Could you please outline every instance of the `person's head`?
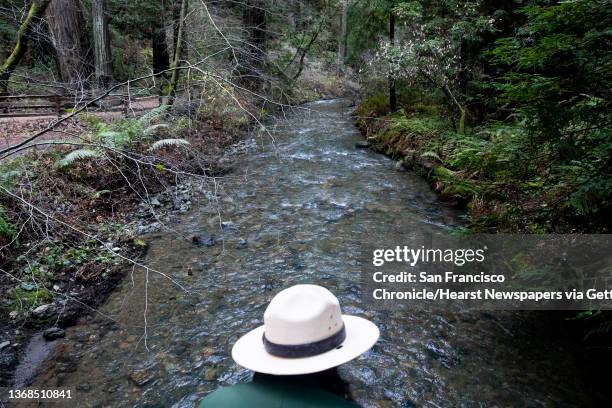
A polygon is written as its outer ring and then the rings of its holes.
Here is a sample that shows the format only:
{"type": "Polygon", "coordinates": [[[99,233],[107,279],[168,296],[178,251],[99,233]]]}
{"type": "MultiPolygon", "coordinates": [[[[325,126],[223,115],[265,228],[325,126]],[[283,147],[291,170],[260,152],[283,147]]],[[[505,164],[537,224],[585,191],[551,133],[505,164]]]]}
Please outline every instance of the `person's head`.
{"type": "Polygon", "coordinates": [[[252,330],[239,339],[233,346],[232,357],[237,364],[260,373],[276,375],[300,375],[321,372],[341,365],[359,356],[371,348],[376,342],[379,336],[379,330],[374,324],[364,318],[342,314],[338,299],[328,290],[320,286],[303,284],[290,287],[278,293],[269,304],[264,314],[264,325],[252,330]]]}

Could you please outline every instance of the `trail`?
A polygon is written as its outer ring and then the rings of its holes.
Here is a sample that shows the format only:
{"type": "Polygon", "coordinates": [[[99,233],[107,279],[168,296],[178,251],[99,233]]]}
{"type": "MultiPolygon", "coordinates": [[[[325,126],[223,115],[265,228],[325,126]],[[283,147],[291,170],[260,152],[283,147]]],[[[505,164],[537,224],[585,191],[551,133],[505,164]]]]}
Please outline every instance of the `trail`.
{"type": "MultiPolygon", "coordinates": [[[[0,117],[0,149],[14,145],[26,139],[34,133],[47,127],[51,121],[56,120],[59,116],[52,114],[40,114],[42,115],[30,116],[0,117]]],[[[58,139],[74,138],[80,133],[78,119],[59,126],[56,130],[47,133],[36,141],[58,139]]],[[[129,115],[133,114],[135,115],[154,108],[158,106],[158,97],[152,97],[150,98],[140,98],[132,103],[131,107],[128,111],[129,115]]],[[[120,118],[124,115],[122,111],[98,111],[92,110],[87,113],[104,120],[111,120],[120,118]]]]}

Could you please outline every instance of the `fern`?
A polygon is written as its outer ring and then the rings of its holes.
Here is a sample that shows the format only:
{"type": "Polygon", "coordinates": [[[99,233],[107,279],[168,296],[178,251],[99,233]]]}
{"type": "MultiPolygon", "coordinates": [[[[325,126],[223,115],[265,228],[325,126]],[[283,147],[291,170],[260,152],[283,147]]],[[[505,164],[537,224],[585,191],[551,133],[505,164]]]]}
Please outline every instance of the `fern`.
{"type": "Polygon", "coordinates": [[[16,231],[15,226],[6,219],[4,208],[0,205],[0,238],[4,238],[10,241],[14,239],[16,235],[16,231]]]}
{"type": "Polygon", "coordinates": [[[76,161],[92,158],[99,157],[100,153],[96,151],[88,149],[79,149],[73,151],[68,154],[62,159],[57,163],[59,167],[66,167],[72,165],[76,161]]]}
{"type": "Polygon", "coordinates": [[[432,158],[442,163],[443,161],[437,153],[430,151],[425,151],[427,152],[422,153],[420,157],[423,158],[432,158]]]}
{"type": "Polygon", "coordinates": [[[98,136],[101,142],[107,146],[112,147],[119,147],[129,142],[131,138],[127,132],[115,131],[111,131],[105,130],[107,131],[99,132],[98,136]]]}
{"type": "Polygon", "coordinates": [[[11,170],[4,172],[0,173],[0,184],[5,186],[9,185],[14,181],[20,178],[22,174],[20,170],[11,170]]]}
{"type": "Polygon", "coordinates": [[[170,127],[166,124],[155,124],[157,125],[152,125],[144,129],[143,134],[145,136],[150,136],[156,134],[158,130],[163,128],[167,128],[170,127]]]}
{"type": "Polygon", "coordinates": [[[142,116],[137,120],[138,126],[145,128],[149,127],[154,120],[161,116],[167,111],[168,105],[163,105],[159,107],[151,110],[142,116]]]}
{"type": "Polygon", "coordinates": [[[191,144],[186,140],[184,139],[163,139],[153,143],[149,149],[150,151],[154,151],[165,147],[173,147],[186,146],[191,144]]]}

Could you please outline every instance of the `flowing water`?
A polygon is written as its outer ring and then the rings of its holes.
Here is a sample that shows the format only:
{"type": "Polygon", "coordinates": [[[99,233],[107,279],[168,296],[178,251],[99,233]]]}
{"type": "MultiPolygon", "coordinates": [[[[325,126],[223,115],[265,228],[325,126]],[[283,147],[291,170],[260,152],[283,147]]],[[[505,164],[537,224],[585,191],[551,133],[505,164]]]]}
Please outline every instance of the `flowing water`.
{"type": "Polygon", "coordinates": [[[67,330],[66,338],[58,342],[45,370],[33,380],[36,387],[73,387],[77,396],[67,406],[191,407],[212,389],[250,379],[251,372],[235,365],[229,356],[232,344],[243,334],[262,323],[264,308],[276,292],[295,283],[316,283],[327,287],[339,297],[344,313],[367,317],[381,327],[381,339],[371,351],[340,368],[340,375],[349,383],[353,398],[365,407],[577,406],[589,403],[587,388],[575,374],[574,362],[563,341],[543,335],[529,318],[519,314],[385,313],[368,310],[361,300],[358,264],[361,240],[370,235],[384,233],[399,240],[413,231],[448,229],[460,224],[459,214],[440,203],[422,178],[396,170],[393,162],[382,155],[353,147],[361,138],[351,121],[347,101],[320,101],[306,106],[321,113],[301,111],[274,128],[274,144],[267,141],[239,159],[240,170],[218,184],[216,192],[204,195],[195,209],[171,226],[176,231],[151,235],[147,263],[181,283],[187,293],[160,275],[134,270],[99,311],[107,316],[96,315],[67,330]],[[190,239],[191,235],[215,235],[215,246],[196,246],[190,239]],[[146,343],[144,333],[145,284],[146,279],[146,343]]]}

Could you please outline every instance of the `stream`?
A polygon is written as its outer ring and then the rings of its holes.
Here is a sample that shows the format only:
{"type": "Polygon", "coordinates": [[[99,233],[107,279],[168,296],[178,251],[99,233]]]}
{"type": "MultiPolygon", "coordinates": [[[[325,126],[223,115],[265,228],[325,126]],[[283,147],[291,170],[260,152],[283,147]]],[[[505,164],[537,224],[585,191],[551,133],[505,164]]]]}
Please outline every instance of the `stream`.
{"type": "Polygon", "coordinates": [[[343,100],[314,102],[272,127],[273,137],[261,136],[252,150],[238,159],[239,169],[205,193],[191,211],[169,226],[176,231],[150,235],[146,263],[179,282],[185,291],[158,273],[130,272],[99,312],[66,331],[66,338],[56,342],[52,354],[31,385],[40,388],[73,388],[76,397],[64,406],[192,407],[212,389],[250,379],[252,373],[234,364],[230,357],[231,346],[242,335],[262,323],[263,312],[274,293],[296,283],[315,283],[327,287],[338,296],[344,313],[370,318],[381,328],[381,339],[371,351],[339,368],[341,377],[350,384],[352,397],[363,407],[425,407],[589,406],[595,398],[579,373],[581,362],[561,333],[545,331],[540,323],[525,313],[400,313],[371,311],[361,300],[359,268],[360,244],[365,236],[383,233],[399,241],[412,231],[448,230],[461,225],[461,213],[440,202],[421,177],[397,170],[393,161],[372,151],[354,148],[362,138],[350,118],[350,104],[343,100]],[[194,245],[191,236],[206,236],[208,245],[194,245]],[[146,339],[144,318],[146,285],[146,339]]]}

